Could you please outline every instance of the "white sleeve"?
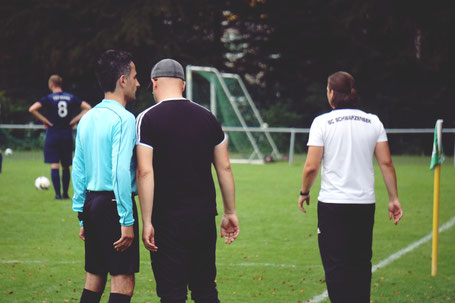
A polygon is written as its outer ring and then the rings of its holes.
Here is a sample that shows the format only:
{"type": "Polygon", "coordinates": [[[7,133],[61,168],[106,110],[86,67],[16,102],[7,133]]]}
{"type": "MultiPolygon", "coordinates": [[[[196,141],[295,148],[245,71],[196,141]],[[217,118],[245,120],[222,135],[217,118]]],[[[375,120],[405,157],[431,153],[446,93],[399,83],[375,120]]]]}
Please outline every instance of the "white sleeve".
{"type": "Polygon", "coordinates": [[[309,138],[307,144],[307,146],[324,146],[323,135],[323,126],[321,122],[323,122],[322,120],[317,117],[313,121],[310,129],[309,138]]]}

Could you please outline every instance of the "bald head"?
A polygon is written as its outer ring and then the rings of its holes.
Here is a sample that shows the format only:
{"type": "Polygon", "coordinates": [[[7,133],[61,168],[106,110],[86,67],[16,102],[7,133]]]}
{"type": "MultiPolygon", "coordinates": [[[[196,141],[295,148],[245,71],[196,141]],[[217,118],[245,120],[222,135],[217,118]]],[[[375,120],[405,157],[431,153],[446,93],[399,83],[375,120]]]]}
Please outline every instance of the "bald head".
{"type": "Polygon", "coordinates": [[[153,87],[153,91],[156,102],[159,102],[165,99],[176,98],[183,98],[183,92],[185,89],[185,82],[181,79],[177,78],[165,77],[161,77],[152,79],[153,87]]]}

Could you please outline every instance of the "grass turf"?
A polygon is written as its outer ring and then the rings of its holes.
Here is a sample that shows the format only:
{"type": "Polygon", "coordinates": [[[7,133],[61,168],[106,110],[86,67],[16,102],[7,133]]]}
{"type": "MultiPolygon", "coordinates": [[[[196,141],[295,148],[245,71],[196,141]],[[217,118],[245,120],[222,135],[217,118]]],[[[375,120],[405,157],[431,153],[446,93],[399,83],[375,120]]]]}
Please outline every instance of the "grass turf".
{"type": "MultiPolygon", "coordinates": [[[[311,192],[312,202],[305,215],[296,208],[304,157],[299,157],[295,164],[275,163],[264,165],[233,165],[237,194],[237,208],[241,230],[239,238],[232,245],[225,245],[220,238],[217,248],[218,287],[221,302],[305,302],[322,293],[326,288],[317,243],[316,199],[320,184],[318,179],[311,192]]],[[[40,175],[49,176],[51,170],[35,155],[16,153],[4,159],[3,171],[0,175],[0,226],[2,233],[0,251],[0,302],[78,302],[84,281],[83,258],[83,243],[77,236],[79,228],[69,200],[54,200],[54,191],[37,191],[33,185],[35,178],[40,175]]],[[[376,194],[377,200],[373,246],[373,264],[429,234],[432,228],[433,174],[429,169],[429,159],[423,157],[395,156],[394,160],[397,171],[400,199],[404,209],[404,216],[398,226],[394,226],[387,218],[387,194],[380,173],[376,172],[376,194]]],[[[373,273],[371,302],[455,302],[455,242],[455,226],[439,235],[439,274],[434,278],[430,276],[431,256],[431,240],[385,267],[373,273]]],[[[455,216],[455,170],[452,159],[447,159],[441,170],[441,225],[455,216]]],[[[136,277],[136,287],[132,302],[159,302],[155,292],[155,285],[147,251],[141,244],[141,271],[136,277]]],[[[218,209],[222,214],[222,207],[218,192],[218,209]]],[[[109,286],[101,302],[107,302],[109,286]]]]}

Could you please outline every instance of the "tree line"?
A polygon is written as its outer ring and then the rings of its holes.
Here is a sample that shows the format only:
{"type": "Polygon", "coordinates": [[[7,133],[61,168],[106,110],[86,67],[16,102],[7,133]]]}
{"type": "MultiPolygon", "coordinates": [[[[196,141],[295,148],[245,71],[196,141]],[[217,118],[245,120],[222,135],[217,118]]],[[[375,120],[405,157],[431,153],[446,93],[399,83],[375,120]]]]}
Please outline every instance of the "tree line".
{"type": "Polygon", "coordinates": [[[1,45],[0,50],[0,123],[26,123],[34,119],[25,112],[31,103],[47,93],[47,78],[55,72],[64,78],[64,89],[95,105],[103,97],[94,77],[94,62],[105,49],[114,48],[130,51],[134,56],[141,85],[133,112],[151,105],[151,92],[147,89],[153,64],[162,58],[171,57],[186,65],[213,66],[224,72],[238,73],[244,80],[265,121],[271,126],[308,127],[315,116],[329,110],[325,96],[327,76],[341,69],[350,73],[356,78],[356,85],[364,110],[377,114],[388,128],[433,127],[437,118],[444,118],[446,127],[454,127],[454,116],[450,111],[455,95],[454,87],[455,19],[449,1],[307,0],[195,0],[191,1],[171,0],[153,0],[109,1],[99,0],[39,1],[18,0],[0,2],[1,45]]]}

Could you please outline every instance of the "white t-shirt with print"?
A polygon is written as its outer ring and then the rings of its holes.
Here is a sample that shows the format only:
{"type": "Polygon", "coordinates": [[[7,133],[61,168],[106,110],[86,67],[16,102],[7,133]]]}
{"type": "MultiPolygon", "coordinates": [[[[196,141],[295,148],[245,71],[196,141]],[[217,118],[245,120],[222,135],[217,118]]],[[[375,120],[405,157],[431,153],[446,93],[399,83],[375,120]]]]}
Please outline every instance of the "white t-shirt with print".
{"type": "Polygon", "coordinates": [[[338,109],[316,117],[311,126],[307,146],[320,146],[324,147],[321,169],[321,188],[318,199],[319,201],[329,203],[360,204],[370,204],[375,202],[373,157],[376,143],[387,141],[387,136],[382,123],[376,115],[367,113],[357,109],[338,109]]]}

